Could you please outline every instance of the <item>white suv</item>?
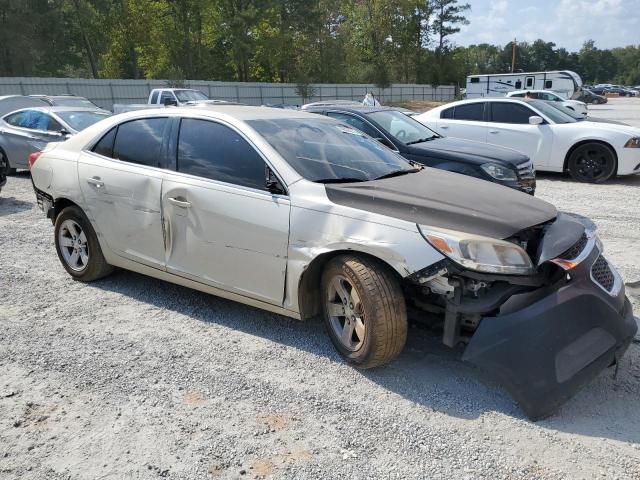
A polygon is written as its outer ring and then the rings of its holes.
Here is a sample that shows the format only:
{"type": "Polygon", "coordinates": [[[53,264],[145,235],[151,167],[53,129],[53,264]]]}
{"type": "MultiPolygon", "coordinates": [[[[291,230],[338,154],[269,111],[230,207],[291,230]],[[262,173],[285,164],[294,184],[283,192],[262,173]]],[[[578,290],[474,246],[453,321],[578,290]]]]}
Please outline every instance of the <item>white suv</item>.
{"type": "Polygon", "coordinates": [[[530,98],[548,101],[557,102],[581,115],[585,117],[588,115],[588,108],[586,103],[576,100],[565,99],[553,91],[545,90],[518,90],[507,93],[507,97],[525,98],[528,92],[530,98]]]}

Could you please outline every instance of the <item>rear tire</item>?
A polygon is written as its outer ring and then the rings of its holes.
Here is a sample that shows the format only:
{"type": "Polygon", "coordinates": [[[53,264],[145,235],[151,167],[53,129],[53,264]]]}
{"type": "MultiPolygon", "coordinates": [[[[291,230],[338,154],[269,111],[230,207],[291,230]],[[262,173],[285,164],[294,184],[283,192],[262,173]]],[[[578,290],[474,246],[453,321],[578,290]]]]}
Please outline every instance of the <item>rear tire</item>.
{"type": "Polygon", "coordinates": [[[407,315],[404,297],[398,280],[386,266],[374,260],[354,255],[343,255],[331,260],[322,275],[321,288],[324,319],[329,336],[335,347],[348,363],[362,369],[370,368],[386,364],[399,355],[405,345],[407,333],[407,315]]]}
{"type": "Polygon", "coordinates": [[[606,181],[616,174],[617,164],[614,151],[608,146],[601,143],[591,142],[579,146],[572,152],[568,162],[568,171],[575,180],[586,183],[602,183],[606,181]]]}
{"type": "Polygon", "coordinates": [[[91,282],[106,276],[113,272],[113,267],[107,263],[103,255],[95,232],[90,222],[82,210],[76,206],[68,206],[56,218],[54,231],[56,251],[64,268],[74,279],[85,282],[91,282]]]}

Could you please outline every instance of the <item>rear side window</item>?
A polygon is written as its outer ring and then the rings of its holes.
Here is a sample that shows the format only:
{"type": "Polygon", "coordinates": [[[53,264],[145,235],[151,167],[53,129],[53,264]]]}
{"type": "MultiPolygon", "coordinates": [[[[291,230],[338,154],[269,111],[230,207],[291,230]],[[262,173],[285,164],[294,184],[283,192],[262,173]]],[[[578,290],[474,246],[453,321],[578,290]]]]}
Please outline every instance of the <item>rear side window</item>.
{"type": "Polygon", "coordinates": [[[545,83],[545,87],[546,89],[550,89],[552,88],[553,84],[552,80],[546,80],[545,83]]]}
{"type": "Polygon", "coordinates": [[[182,119],[179,134],[177,158],[177,171],[192,175],[257,189],[265,190],[265,163],[254,147],[235,131],[228,127],[215,122],[196,119],[182,119]]]}
{"type": "Polygon", "coordinates": [[[470,79],[470,83],[480,83],[480,78],[478,77],[473,77],[470,79]]]}
{"type": "Polygon", "coordinates": [[[57,130],[61,129],[60,125],[48,115],[38,110],[25,110],[25,111],[14,113],[4,118],[5,122],[13,126],[35,130],[46,131],[51,130],[50,126],[58,126],[57,130]]]}
{"type": "Polygon", "coordinates": [[[130,121],[119,125],[117,131],[113,149],[113,157],[120,160],[143,165],[157,167],[162,153],[163,135],[165,127],[167,124],[167,118],[150,118],[130,121]]]}
{"type": "Polygon", "coordinates": [[[157,103],[158,95],[158,91],[154,91],[152,94],[151,100],[151,104],[155,104],[157,103]]]}
{"type": "Polygon", "coordinates": [[[445,118],[450,119],[454,118],[454,108],[450,108],[443,110],[440,115],[440,118],[445,118]]]}
{"type": "Polygon", "coordinates": [[[484,104],[484,102],[477,103],[458,105],[455,108],[454,115],[454,119],[459,120],[483,121],[484,115],[484,104]]]}
{"type": "Polygon", "coordinates": [[[498,123],[523,124],[529,124],[529,117],[537,114],[525,106],[520,104],[503,102],[491,102],[491,121],[498,123]]]}
{"type": "Polygon", "coordinates": [[[10,125],[18,127],[23,127],[23,126],[22,122],[25,117],[26,112],[16,112],[18,113],[11,114],[5,117],[4,121],[10,125]]]}
{"type": "Polygon", "coordinates": [[[521,80],[517,80],[515,84],[515,87],[517,90],[522,88],[522,82],[521,80]]]}
{"type": "Polygon", "coordinates": [[[114,127],[106,133],[92,149],[93,152],[106,157],[113,157],[113,146],[116,134],[117,127],[114,127]]]}

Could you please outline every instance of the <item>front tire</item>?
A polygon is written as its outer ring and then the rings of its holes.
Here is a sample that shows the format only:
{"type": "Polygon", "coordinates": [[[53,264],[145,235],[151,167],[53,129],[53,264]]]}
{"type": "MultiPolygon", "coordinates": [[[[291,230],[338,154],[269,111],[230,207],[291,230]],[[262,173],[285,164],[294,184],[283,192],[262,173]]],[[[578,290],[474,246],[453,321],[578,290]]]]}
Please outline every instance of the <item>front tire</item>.
{"type": "Polygon", "coordinates": [[[374,260],[354,255],[346,255],[337,257],[329,262],[322,276],[321,285],[324,319],[326,328],[334,346],[349,364],[364,369],[379,366],[389,362],[399,355],[406,343],[407,329],[407,316],[404,296],[398,280],[386,266],[374,260]]]}
{"type": "Polygon", "coordinates": [[[103,255],[95,232],[84,212],[78,206],[71,206],[66,208],[57,216],[54,229],[56,250],[59,258],[64,268],[74,279],[85,282],[89,282],[99,279],[108,275],[113,271],[113,267],[108,264],[103,255]]]}
{"type": "Polygon", "coordinates": [[[10,165],[9,161],[6,155],[2,149],[0,149],[0,165],[4,170],[4,174],[7,175],[13,174],[17,173],[15,168],[11,168],[10,165]]]}
{"type": "Polygon", "coordinates": [[[617,164],[614,151],[608,146],[601,143],[592,142],[580,145],[572,152],[568,162],[568,171],[575,180],[586,183],[603,183],[615,175],[617,168],[617,164]]]}

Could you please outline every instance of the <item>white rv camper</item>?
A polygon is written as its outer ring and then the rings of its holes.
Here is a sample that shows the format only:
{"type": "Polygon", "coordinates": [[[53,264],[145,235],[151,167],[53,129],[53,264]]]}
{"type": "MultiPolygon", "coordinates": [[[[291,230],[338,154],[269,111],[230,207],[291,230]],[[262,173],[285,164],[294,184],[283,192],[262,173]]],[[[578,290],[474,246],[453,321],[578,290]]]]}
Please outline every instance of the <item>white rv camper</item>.
{"type": "Polygon", "coordinates": [[[493,97],[505,96],[508,92],[518,90],[551,90],[568,99],[578,96],[582,88],[582,80],[577,73],[567,70],[557,71],[495,74],[487,75],[471,75],[467,77],[466,88],[466,98],[493,97]]]}

